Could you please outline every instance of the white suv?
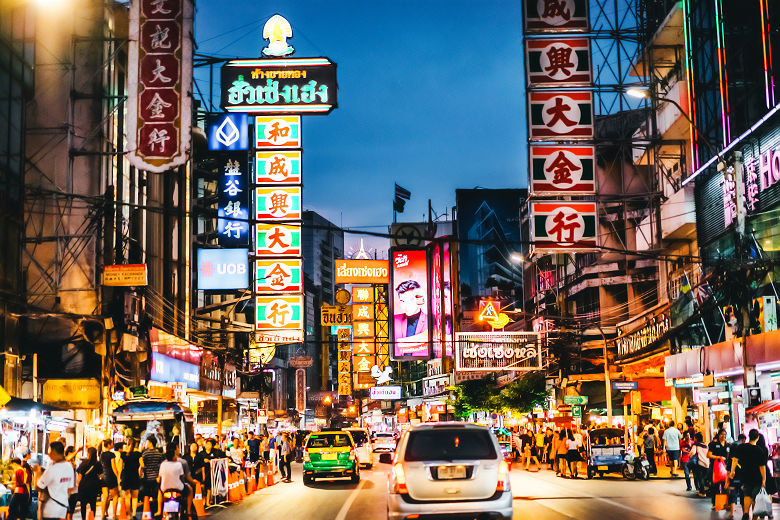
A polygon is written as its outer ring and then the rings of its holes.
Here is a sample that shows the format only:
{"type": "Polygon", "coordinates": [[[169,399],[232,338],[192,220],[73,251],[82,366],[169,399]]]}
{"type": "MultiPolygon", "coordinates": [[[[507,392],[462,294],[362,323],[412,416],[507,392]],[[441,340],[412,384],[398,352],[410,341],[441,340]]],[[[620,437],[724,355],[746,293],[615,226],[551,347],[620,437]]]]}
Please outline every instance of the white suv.
{"type": "Polygon", "coordinates": [[[355,443],[358,461],[360,465],[368,468],[372,468],[374,463],[373,448],[371,440],[368,431],[362,428],[346,428],[346,431],[350,432],[355,443]]]}
{"type": "Polygon", "coordinates": [[[479,514],[480,518],[511,519],[513,506],[508,467],[495,436],[488,428],[472,424],[452,422],[417,425],[403,435],[399,442],[388,485],[388,519],[424,518],[429,515],[441,518],[479,514]]]}

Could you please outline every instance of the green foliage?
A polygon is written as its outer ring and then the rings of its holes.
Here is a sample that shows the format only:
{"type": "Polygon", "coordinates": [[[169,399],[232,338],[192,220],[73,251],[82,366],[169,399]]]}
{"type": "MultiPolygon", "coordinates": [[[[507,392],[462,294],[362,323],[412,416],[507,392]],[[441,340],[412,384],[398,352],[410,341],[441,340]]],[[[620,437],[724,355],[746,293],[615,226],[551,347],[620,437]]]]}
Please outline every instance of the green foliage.
{"type": "Polygon", "coordinates": [[[451,388],[457,396],[453,404],[456,416],[463,418],[467,418],[476,411],[496,412],[501,411],[511,411],[522,414],[531,412],[535,406],[544,406],[546,402],[545,377],[542,372],[533,372],[525,375],[507,385],[502,389],[497,387],[495,376],[491,375],[482,379],[465,381],[451,388]]]}

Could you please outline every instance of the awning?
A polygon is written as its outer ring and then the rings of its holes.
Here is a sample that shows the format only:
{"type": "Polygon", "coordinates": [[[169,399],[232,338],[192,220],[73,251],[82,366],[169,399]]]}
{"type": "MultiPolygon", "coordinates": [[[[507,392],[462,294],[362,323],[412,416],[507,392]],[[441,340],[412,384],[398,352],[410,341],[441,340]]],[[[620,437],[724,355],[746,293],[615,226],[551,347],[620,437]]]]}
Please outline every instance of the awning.
{"type": "MultiPolygon", "coordinates": [[[[664,378],[645,378],[643,379],[637,379],[637,389],[640,393],[642,403],[658,402],[671,400],[671,394],[672,388],[666,386],[664,378]]],[[[626,405],[631,403],[630,393],[624,395],[623,404],[626,405]]]]}
{"type": "Polygon", "coordinates": [[[8,402],[0,408],[13,412],[27,412],[31,410],[36,410],[40,412],[47,412],[66,411],[66,410],[42,403],[29,399],[24,399],[11,396],[8,402]]]}
{"type": "Polygon", "coordinates": [[[780,400],[772,400],[760,404],[748,410],[744,413],[751,413],[755,414],[772,412],[780,410],[780,400]]]}

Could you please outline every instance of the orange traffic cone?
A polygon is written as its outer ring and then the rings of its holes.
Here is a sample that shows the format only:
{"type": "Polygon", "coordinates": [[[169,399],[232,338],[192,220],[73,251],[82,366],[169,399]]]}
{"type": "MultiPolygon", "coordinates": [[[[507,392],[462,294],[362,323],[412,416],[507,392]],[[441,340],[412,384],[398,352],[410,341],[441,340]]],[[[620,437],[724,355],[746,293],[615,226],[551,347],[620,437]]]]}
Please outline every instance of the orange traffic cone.
{"type": "Polygon", "coordinates": [[[118,520],[128,520],[127,511],[126,500],[122,498],[118,498],[116,499],[120,502],[119,507],[118,520]]]}
{"type": "Polygon", "coordinates": [[[238,478],[238,489],[241,500],[247,496],[246,479],[239,469],[237,480],[238,478]]]}
{"type": "Polygon", "coordinates": [[[248,479],[249,485],[248,483],[249,492],[250,494],[254,493],[257,489],[257,484],[255,476],[255,468],[253,467],[247,470],[248,479]]]}
{"type": "Polygon", "coordinates": [[[198,482],[196,482],[196,489],[195,494],[193,499],[193,503],[195,506],[198,517],[206,517],[206,512],[204,506],[204,502],[202,494],[201,484],[198,482]]]}
{"type": "Polygon", "coordinates": [[[153,518],[150,506],[150,501],[149,496],[145,496],[144,498],[144,502],[142,516],[142,520],[153,520],[153,518]]]}
{"type": "Polygon", "coordinates": [[[274,485],[275,484],[273,471],[270,470],[266,472],[266,485],[269,487],[274,485]]]}
{"type": "Polygon", "coordinates": [[[265,464],[258,464],[258,473],[257,480],[256,485],[257,483],[257,489],[262,489],[266,487],[265,467],[266,468],[265,464]]]}

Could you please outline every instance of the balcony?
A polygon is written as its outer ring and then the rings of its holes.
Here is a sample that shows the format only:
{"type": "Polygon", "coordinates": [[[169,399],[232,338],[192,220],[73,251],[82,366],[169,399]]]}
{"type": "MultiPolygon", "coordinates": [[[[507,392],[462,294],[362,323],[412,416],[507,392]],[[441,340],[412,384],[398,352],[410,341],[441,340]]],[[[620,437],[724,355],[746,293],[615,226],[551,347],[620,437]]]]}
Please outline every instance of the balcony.
{"type": "MultiPolygon", "coordinates": [[[[695,240],[695,232],[696,222],[693,186],[689,185],[672,194],[666,201],[661,204],[660,212],[661,224],[661,240],[695,240]]],[[[637,228],[636,239],[636,246],[638,251],[645,251],[655,247],[655,231],[654,215],[649,215],[641,221],[637,228]]]]}

